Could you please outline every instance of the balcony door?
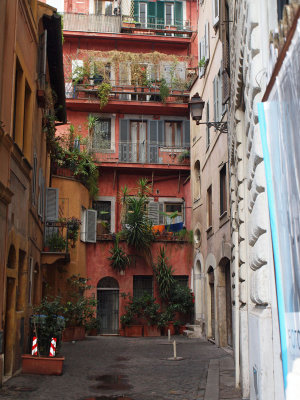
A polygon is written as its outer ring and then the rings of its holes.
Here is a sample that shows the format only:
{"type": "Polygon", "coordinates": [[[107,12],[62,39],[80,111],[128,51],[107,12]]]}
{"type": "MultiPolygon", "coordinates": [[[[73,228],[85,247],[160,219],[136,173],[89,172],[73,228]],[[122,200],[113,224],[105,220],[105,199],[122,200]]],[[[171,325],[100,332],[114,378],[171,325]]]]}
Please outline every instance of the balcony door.
{"type": "Polygon", "coordinates": [[[134,162],[145,163],[146,161],[146,150],[147,124],[146,122],[136,121],[130,121],[130,127],[131,155],[131,161],[134,162]]]}

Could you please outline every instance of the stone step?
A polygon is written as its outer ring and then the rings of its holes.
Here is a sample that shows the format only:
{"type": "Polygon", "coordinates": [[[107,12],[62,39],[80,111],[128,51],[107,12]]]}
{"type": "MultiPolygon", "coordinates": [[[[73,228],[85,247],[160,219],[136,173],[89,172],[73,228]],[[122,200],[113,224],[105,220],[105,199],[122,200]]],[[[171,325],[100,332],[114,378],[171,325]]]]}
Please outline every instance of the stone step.
{"type": "Polygon", "coordinates": [[[183,331],[183,335],[192,338],[201,338],[203,337],[201,327],[200,325],[195,325],[187,324],[186,326],[186,330],[183,331]]]}

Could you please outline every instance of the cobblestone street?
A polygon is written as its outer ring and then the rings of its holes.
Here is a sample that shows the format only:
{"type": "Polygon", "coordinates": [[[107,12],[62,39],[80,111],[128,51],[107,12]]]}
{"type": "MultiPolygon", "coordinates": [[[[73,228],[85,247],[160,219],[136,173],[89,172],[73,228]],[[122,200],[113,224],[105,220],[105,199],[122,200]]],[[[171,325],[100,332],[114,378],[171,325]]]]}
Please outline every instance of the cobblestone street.
{"type": "Polygon", "coordinates": [[[20,375],[8,381],[0,391],[0,399],[61,400],[111,400],[115,399],[134,400],[213,400],[224,399],[237,400],[242,398],[234,388],[234,370],[232,357],[227,352],[208,342],[198,339],[190,339],[183,337],[176,337],[177,347],[177,356],[184,359],[176,361],[168,360],[173,354],[173,347],[166,337],[154,338],[129,338],[109,336],[100,336],[96,337],[88,337],[85,341],[73,343],[64,343],[61,352],[65,357],[64,371],[62,376],[57,377],[32,375],[20,375]]]}

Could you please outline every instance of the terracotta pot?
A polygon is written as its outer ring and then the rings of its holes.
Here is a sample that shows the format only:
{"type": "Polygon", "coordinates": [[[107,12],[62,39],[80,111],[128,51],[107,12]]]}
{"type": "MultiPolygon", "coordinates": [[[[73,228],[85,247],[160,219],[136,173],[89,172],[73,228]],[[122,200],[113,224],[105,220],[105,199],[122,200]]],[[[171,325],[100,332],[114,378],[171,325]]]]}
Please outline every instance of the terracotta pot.
{"type": "Polygon", "coordinates": [[[143,326],[141,325],[132,325],[128,326],[125,326],[125,336],[128,337],[139,337],[143,336],[143,326]]]}
{"type": "Polygon", "coordinates": [[[144,328],[144,336],[147,337],[154,337],[161,336],[161,332],[159,328],[155,325],[156,326],[151,326],[145,325],[144,328]]]}
{"type": "Polygon", "coordinates": [[[98,332],[97,333],[97,328],[92,328],[94,329],[90,329],[88,332],[88,336],[97,336],[98,332]]]}
{"type": "Polygon", "coordinates": [[[119,330],[119,335],[121,336],[125,336],[125,329],[121,328],[119,330]]]}
{"type": "Polygon", "coordinates": [[[62,341],[64,342],[81,340],[85,339],[85,327],[81,326],[78,326],[74,327],[68,327],[64,329],[62,336],[62,341]]]}
{"type": "Polygon", "coordinates": [[[168,334],[168,330],[170,330],[170,335],[175,335],[175,331],[174,327],[173,322],[169,322],[167,326],[165,328],[165,333],[166,337],[168,334]]]}
{"type": "Polygon", "coordinates": [[[64,357],[40,357],[29,355],[22,355],[22,373],[27,374],[51,375],[62,375],[64,357]]]}

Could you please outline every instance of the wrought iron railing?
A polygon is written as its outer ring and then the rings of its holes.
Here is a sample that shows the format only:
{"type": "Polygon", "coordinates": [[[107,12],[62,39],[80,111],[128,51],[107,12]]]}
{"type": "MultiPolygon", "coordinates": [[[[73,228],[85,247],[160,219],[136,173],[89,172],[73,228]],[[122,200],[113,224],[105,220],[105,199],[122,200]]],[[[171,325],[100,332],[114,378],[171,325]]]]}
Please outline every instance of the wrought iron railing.
{"type": "Polygon", "coordinates": [[[46,221],[45,225],[44,238],[44,246],[43,251],[47,253],[68,253],[68,226],[65,222],[51,221],[46,221]]]}
{"type": "Polygon", "coordinates": [[[95,138],[91,138],[88,142],[88,148],[89,152],[93,153],[93,157],[97,162],[120,163],[159,164],[172,165],[189,165],[189,154],[190,146],[186,144],[179,144],[175,145],[171,144],[160,144],[156,142],[141,141],[139,142],[120,142],[116,143],[106,140],[102,140],[95,138]]]}
{"type": "Polygon", "coordinates": [[[153,31],[160,31],[157,33],[162,33],[165,35],[172,35],[181,36],[189,36],[196,31],[196,27],[192,27],[189,20],[175,20],[171,22],[166,22],[165,19],[159,19],[155,17],[148,17],[146,21],[138,19],[136,20],[127,16],[123,16],[122,21],[122,30],[134,30],[134,33],[142,33],[146,30],[153,31]]]}

